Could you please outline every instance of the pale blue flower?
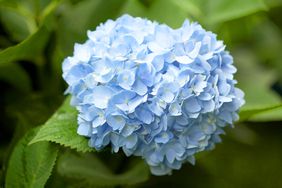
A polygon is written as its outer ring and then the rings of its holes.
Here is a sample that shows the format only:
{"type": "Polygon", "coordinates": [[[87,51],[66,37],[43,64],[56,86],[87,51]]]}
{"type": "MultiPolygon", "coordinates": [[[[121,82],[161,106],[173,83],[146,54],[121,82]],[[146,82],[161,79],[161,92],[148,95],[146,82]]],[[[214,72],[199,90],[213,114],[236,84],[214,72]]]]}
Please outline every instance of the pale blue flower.
{"type": "Polygon", "coordinates": [[[244,95],[242,91],[235,87],[236,83],[234,76],[236,69],[233,65],[233,60],[222,41],[216,40],[216,35],[203,29],[198,23],[190,23],[187,19],[179,29],[172,29],[168,26],[140,18],[134,18],[128,15],[124,15],[115,21],[109,20],[97,27],[95,31],[88,31],[88,40],[83,44],[75,44],[73,56],[65,59],[63,63],[63,77],[69,86],[66,92],[72,95],[71,104],[79,110],[78,121],[78,134],[89,138],[89,145],[99,151],[109,145],[114,153],[121,150],[128,156],[132,155],[142,157],[150,167],[152,173],[156,175],[170,174],[173,169],[180,169],[184,162],[195,163],[195,153],[214,148],[215,144],[221,141],[219,135],[225,132],[223,128],[228,125],[232,125],[234,121],[238,120],[238,110],[244,103],[244,95]]]}

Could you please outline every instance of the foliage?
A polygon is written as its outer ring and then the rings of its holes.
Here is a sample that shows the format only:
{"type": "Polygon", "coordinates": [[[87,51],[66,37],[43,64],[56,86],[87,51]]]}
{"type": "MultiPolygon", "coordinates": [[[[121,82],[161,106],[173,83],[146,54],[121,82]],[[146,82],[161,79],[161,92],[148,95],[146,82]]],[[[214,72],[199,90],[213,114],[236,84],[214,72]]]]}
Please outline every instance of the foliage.
{"type": "Polygon", "coordinates": [[[128,186],[141,187],[153,187],[171,184],[181,187],[282,187],[280,170],[282,153],[279,149],[282,143],[281,139],[282,105],[281,101],[282,87],[281,65],[282,31],[282,22],[281,18],[282,0],[165,0],[81,0],[0,0],[0,114],[0,187],[82,187],[95,186],[124,187],[128,186]],[[68,96],[65,103],[63,93],[66,87],[61,77],[61,65],[63,58],[71,54],[75,42],[84,42],[87,30],[94,30],[99,23],[109,19],[113,19],[125,13],[144,17],[164,23],[175,28],[179,27],[185,18],[199,22],[207,29],[217,33],[219,38],[225,41],[227,48],[233,56],[238,72],[235,77],[238,81],[238,85],[246,94],[246,104],[240,113],[241,118],[233,130],[229,129],[221,144],[214,151],[197,155],[198,162],[195,166],[185,165],[184,168],[170,176],[160,177],[149,176],[148,168],[141,161],[126,157],[120,154],[111,154],[107,149],[98,153],[88,147],[87,140],[76,134],[76,111],[70,106],[68,96]]]}
{"type": "Polygon", "coordinates": [[[125,172],[120,174],[115,174],[103,164],[99,158],[90,155],[90,154],[82,156],[78,156],[70,153],[65,153],[67,154],[62,155],[59,161],[58,166],[58,172],[62,175],[68,178],[75,179],[80,179],[84,181],[86,185],[95,186],[105,186],[128,185],[133,185],[145,181],[149,178],[148,169],[146,165],[143,160],[134,161],[134,165],[125,172]]]}
{"type": "Polygon", "coordinates": [[[77,119],[77,113],[76,109],[70,106],[70,102],[69,97],[64,103],[50,119],[41,127],[40,128],[38,132],[35,136],[30,142],[29,145],[42,141],[49,141],[54,142],[60,144],[65,147],[69,147],[73,149],[75,149],[80,152],[92,151],[92,150],[88,145],[87,139],[83,137],[77,136],[77,119]]]}
{"type": "Polygon", "coordinates": [[[36,188],[40,187],[44,187],[45,184],[50,175],[56,159],[57,155],[57,147],[48,142],[42,142],[35,144],[31,146],[28,146],[28,143],[31,139],[36,133],[38,128],[32,130],[18,142],[12,154],[11,155],[6,176],[5,187],[9,188],[32,187],[36,188]]]}

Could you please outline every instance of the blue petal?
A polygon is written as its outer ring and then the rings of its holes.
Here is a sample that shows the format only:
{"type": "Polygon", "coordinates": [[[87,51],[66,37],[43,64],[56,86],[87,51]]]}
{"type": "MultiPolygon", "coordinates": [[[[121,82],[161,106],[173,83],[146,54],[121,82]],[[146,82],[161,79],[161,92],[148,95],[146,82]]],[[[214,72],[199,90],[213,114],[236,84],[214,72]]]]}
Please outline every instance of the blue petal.
{"type": "Polygon", "coordinates": [[[121,134],[125,137],[127,137],[133,133],[136,129],[140,128],[140,125],[136,124],[137,125],[131,124],[126,124],[122,130],[121,134]]]}
{"type": "Polygon", "coordinates": [[[175,152],[172,148],[168,148],[170,149],[167,149],[166,153],[166,157],[169,163],[173,163],[173,161],[174,161],[176,157],[175,152]]]}
{"type": "Polygon", "coordinates": [[[143,95],[145,96],[137,96],[131,100],[129,101],[128,106],[128,113],[130,113],[135,112],[133,111],[137,108],[136,107],[143,103],[147,101],[147,95],[143,95]]]}
{"type": "Polygon", "coordinates": [[[156,143],[160,143],[164,144],[168,142],[172,137],[172,136],[171,132],[170,134],[166,132],[164,132],[160,133],[157,137],[154,138],[156,139],[154,139],[156,143]]]}
{"type": "Polygon", "coordinates": [[[137,75],[140,80],[147,86],[150,87],[154,84],[154,78],[155,72],[154,68],[151,64],[145,63],[141,63],[139,66],[138,70],[137,71],[137,75]]]}
{"type": "Polygon", "coordinates": [[[144,95],[146,94],[148,90],[146,85],[145,84],[144,85],[142,81],[138,80],[136,80],[132,87],[133,90],[139,95],[144,95]]]}
{"type": "Polygon", "coordinates": [[[164,61],[163,56],[157,56],[153,59],[152,63],[154,67],[156,70],[157,71],[161,71],[163,69],[164,65],[164,61]]]}
{"type": "Polygon", "coordinates": [[[87,123],[82,123],[84,124],[80,124],[77,130],[77,133],[80,135],[85,136],[89,136],[90,134],[88,133],[91,133],[91,126],[87,123]]]}
{"type": "Polygon", "coordinates": [[[175,96],[174,91],[175,93],[178,89],[177,85],[174,83],[170,83],[168,84],[162,84],[159,89],[157,93],[158,97],[168,103],[172,102],[175,96]]]}
{"type": "Polygon", "coordinates": [[[202,101],[203,111],[203,113],[210,112],[214,111],[215,109],[215,102],[212,100],[208,101],[202,101]]]}
{"type": "Polygon", "coordinates": [[[175,59],[176,61],[182,64],[189,64],[193,62],[195,60],[191,58],[186,55],[182,55],[184,56],[176,56],[175,59]]]}
{"type": "Polygon", "coordinates": [[[190,58],[195,59],[199,54],[199,53],[201,46],[201,42],[197,42],[196,44],[192,44],[192,42],[187,44],[189,45],[184,47],[187,48],[186,50],[190,51],[186,54],[188,54],[190,58]]]}
{"type": "Polygon", "coordinates": [[[93,104],[98,108],[105,109],[107,106],[110,99],[113,95],[114,94],[113,90],[108,87],[99,85],[93,88],[92,93],[91,95],[85,96],[84,102],[89,104],[93,104]]]}
{"type": "Polygon", "coordinates": [[[135,81],[135,72],[132,70],[126,70],[122,71],[119,75],[118,74],[117,81],[119,85],[120,86],[125,89],[130,90],[131,88],[131,87],[135,81]]]}
{"type": "Polygon", "coordinates": [[[113,96],[111,99],[110,103],[113,104],[122,104],[126,103],[136,96],[136,93],[131,91],[123,90],[113,96]]]}
{"type": "Polygon", "coordinates": [[[133,134],[129,136],[125,139],[126,143],[126,148],[131,149],[132,148],[137,144],[138,138],[136,134],[133,134]]]}
{"type": "Polygon", "coordinates": [[[79,64],[72,66],[68,73],[66,74],[64,78],[65,78],[65,79],[69,85],[73,85],[73,84],[78,82],[81,79],[87,75],[92,72],[92,68],[88,65],[79,64]]]}
{"type": "Polygon", "coordinates": [[[169,113],[173,116],[180,116],[182,113],[181,106],[176,102],[172,103],[169,107],[169,113]]]}
{"type": "Polygon", "coordinates": [[[75,44],[74,49],[74,57],[78,59],[83,62],[88,62],[91,56],[91,48],[89,46],[85,45],[75,44]]]}
{"type": "Polygon", "coordinates": [[[135,113],[137,118],[141,121],[147,124],[150,124],[154,119],[154,117],[152,113],[144,106],[138,106],[140,107],[136,108],[135,113]]]}
{"type": "Polygon", "coordinates": [[[119,93],[112,97],[111,102],[111,104],[115,105],[116,107],[125,112],[130,113],[134,112],[135,108],[139,105],[146,101],[147,97],[147,95],[140,97],[142,96],[137,96],[135,92],[125,90],[119,93]]]}
{"type": "Polygon", "coordinates": [[[121,130],[125,125],[126,121],[122,115],[108,115],[106,118],[107,123],[114,129],[112,130],[121,130]]]}
{"type": "Polygon", "coordinates": [[[104,116],[104,114],[99,114],[92,122],[92,127],[95,128],[102,125],[106,122],[106,120],[104,116]]]}
{"type": "Polygon", "coordinates": [[[195,113],[200,111],[201,109],[201,107],[198,102],[196,98],[192,97],[191,97],[187,99],[186,99],[183,104],[184,108],[185,108],[186,112],[191,113],[195,113]]]}
{"type": "Polygon", "coordinates": [[[190,71],[188,70],[184,70],[182,71],[178,74],[177,81],[179,83],[180,87],[182,87],[189,81],[190,77],[190,71]]]}
{"type": "MultiPolygon", "coordinates": [[[[152,112],[158,116],[160,116],[164,113],[164,109],[160,103],[161,103],[160,99],[156,98],[154,99],[153,99],[152,103],[149,104],[148,107],[150,110],[152,112]]],[[[165,103],[164,100],[163,103],[165,103]]]]}

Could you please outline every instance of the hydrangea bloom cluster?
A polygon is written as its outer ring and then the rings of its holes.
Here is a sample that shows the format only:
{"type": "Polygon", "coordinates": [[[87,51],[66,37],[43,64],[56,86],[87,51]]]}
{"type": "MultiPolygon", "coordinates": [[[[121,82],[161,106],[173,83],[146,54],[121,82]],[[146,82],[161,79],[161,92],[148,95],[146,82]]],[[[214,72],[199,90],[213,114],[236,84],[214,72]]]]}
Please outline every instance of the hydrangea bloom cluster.
{"type": "Polygon", "coordinates": [[[187,161],[194,163],[194,155],[199,152],[213,148],[215,143],[220,141],[219,135],[223,133],[223,127],[230,125],[238,118],[238,110],[244,103],[243,92],[234,86],[236,82],[232,75],[237,71],[233,64],[233,59],[225,49],[222,41],[218,41],[215,34],[205,31],[198,23],[191,23],[186,20],[180,29],[173,29],[165,25],[139,18],[134,18],[128,15],[124,15],[115,21],[109,20],[97,27],[96,31],[88,31],[88,40],[83,44],[75,44],[73,56],[65,59],[63,63],[63,77],[69,85],[67,92],[72,95],[72,104],[79,110],[78,121],[78,134],[91,138],[88,144],[98,150],[110,145],[113,151],[118,152],[120,148],[127,156],[134,155],[143,157],[150,167],[152,173],[156,175],[168,174],[174,169],[179,169],[183,163],[187,161]]]}

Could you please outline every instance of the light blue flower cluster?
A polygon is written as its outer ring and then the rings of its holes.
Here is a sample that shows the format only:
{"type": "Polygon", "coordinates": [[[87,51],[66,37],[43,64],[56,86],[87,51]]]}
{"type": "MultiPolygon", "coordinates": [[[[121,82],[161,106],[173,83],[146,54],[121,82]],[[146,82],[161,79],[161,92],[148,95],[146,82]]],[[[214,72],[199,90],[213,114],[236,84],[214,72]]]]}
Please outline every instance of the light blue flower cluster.
{"type": "Polygon", "coordinates": [[[109,20],[105,23],[100,25],[95,31],[88,31],[88,40],[83,44],[75,44],[73,56],[65,59],[63,63],[63,77],[69,85],[67,92],[72,95],[72,104],[79,110],[78,123],[78,134],[89,137],[89,145],[99,151],[110,144],[113,151],[118,152],[121,148],[127,156],[134,155],[143,157],[150,167],[152,173],[156,175],[170,174],[172,169],[179,169],[183,163],[187,161],[194,163],[194,155],[198,152],[213,148],[214,144],[220,141],[219,135],[223,133],[223,127],[231,124],[238,119],[237,111],[244,104],[243,92],[234,86],[237,82],[232,78],[237,69],[233,66],[233,59],[225,49],[222,41],[218,41],[215,34],[206,31],[198,24],[185,21],[181,28],[176,29],[144,19],[124,15],[115,21],[109,20]]]}

